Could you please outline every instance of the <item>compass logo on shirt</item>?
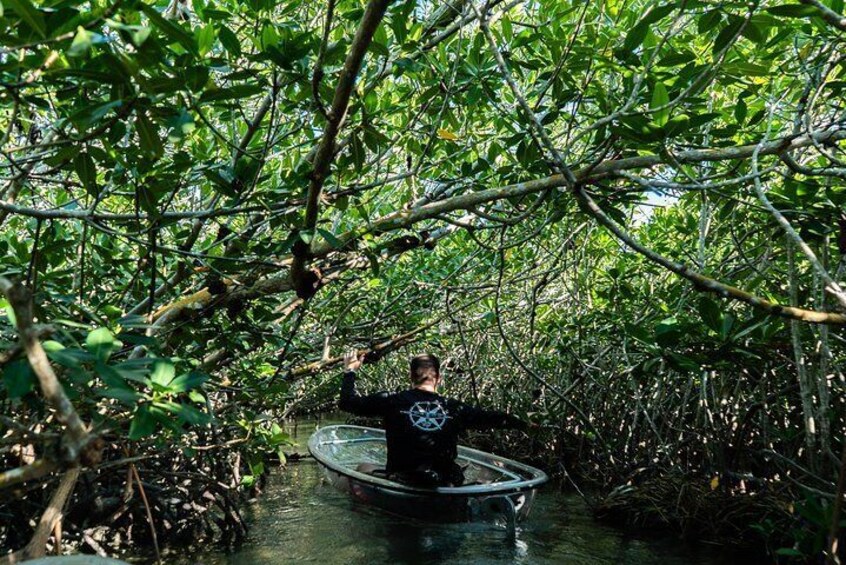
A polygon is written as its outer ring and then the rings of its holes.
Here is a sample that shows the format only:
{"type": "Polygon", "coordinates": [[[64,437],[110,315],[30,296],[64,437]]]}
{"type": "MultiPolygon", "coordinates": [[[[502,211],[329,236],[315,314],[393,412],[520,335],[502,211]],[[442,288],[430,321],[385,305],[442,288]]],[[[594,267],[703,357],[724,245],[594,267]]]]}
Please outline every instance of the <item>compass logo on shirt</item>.
{"type": "Polygon", "coordinates": [[[411,423],[415,428],[428,432],[441,430],[449,417],[448,413],[440,402],[420,401],[411,406],[409,410],[401,412],[408,415],[411,423]]]}

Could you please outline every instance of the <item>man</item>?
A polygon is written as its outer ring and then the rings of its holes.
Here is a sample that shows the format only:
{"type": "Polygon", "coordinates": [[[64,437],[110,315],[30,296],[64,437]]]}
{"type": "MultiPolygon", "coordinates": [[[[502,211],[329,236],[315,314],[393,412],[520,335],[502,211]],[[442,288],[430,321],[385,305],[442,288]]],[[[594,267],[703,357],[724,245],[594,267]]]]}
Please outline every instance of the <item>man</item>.
{"type": "Polygon", "coordinates": [[[359,395],[355,388],[356,370],[362,365],[354,351],[345,353],[345,368],[339,405],[340,409],[362,416],[381,417],[386,434],[388,452],[385,473],[394,480],[426,487],[445,486],[460,486],[464,481],[462,469],[456,462],[458,434],[463,430],[501,428],[526,429],[526,424],[518,418],[501,412],[484,410],[439,395],[436,391],[441,381],[439,359],[433,355],[425,354],[412,357],[410,365],[411,389],[396,393],[381,392],[366,396],[359,395]]]}

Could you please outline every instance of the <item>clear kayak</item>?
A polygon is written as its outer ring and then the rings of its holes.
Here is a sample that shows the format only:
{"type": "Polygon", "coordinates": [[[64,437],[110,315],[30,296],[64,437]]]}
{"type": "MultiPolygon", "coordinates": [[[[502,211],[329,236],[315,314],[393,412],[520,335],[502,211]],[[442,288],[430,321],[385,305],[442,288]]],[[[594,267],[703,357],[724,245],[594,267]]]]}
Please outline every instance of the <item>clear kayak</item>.
{"type": "Polygon", "coordinates": [[[528,516],[538,487],[548,480],[547,475],[539,469],[502,457],[462,446],[458,448],[458,463],[464,468],[465,484],[459,487],[422,488],[393,481],[387,478],[358,471],[360,465],[366,465],[384,468],[387,454],[385,432],[380,429],[348,425],[334,425],[319,429],[309,438],[308,449],[323,468],[329,481],[337,488],[350,494],[355,499],[393,513],[424,520],[459,522],[504,520],[509,527],[528,516]]]}

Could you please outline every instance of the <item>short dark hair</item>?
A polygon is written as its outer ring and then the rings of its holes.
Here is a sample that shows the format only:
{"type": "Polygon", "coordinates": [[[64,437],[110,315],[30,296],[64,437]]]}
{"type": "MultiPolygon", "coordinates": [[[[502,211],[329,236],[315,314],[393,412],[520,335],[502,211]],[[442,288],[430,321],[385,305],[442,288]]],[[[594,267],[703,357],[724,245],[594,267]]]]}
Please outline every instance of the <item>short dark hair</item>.
{"type": "Polygon", "coordinates": [[[439,377],[440,366],[440,362],[438,358],[431,354],[422,354],[412,357],[410,364],[411,378],[413,384],[418,385],[424,383],[425,381],[439,377]]]}

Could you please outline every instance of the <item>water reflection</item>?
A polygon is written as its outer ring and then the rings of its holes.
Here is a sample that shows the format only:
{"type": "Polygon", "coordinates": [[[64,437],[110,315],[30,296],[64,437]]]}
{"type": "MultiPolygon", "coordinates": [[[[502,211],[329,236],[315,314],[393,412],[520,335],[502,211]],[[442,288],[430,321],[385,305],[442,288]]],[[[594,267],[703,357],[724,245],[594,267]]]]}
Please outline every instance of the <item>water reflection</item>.
{"type": "Polygon", "coordinates": [[[399,522],[389,524],[383,533],[387,551],[387,557],[390,561],[406,563],[448,560],[455,556],[461,548],[462,540],[459,536],[441,535],[435,530],[417,525],[399,522]]]}

